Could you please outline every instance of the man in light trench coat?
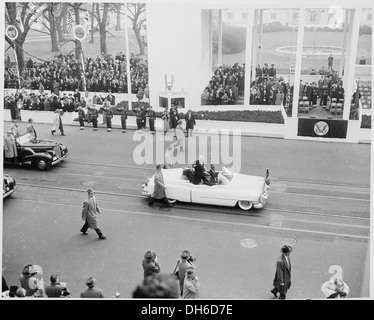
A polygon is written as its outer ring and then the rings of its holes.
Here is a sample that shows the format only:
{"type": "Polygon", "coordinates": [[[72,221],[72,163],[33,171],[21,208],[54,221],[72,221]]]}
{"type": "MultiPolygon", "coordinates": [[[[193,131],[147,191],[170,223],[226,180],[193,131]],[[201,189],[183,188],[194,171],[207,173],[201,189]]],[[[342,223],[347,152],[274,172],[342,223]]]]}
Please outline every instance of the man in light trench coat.
{"type": "Polygon", "coordinates": [[[162,200],[166,203],[166,207],[171,207],[173,206],[169,201],[166,195],[165,191],[167,187],[165,186],[163,176],[161,164],[156,166],[157,171],[154,175],[154,192],[150,199],[148,203],[149,206],[152,206],[154,201],[157,199],[162,200]]]}
{"type": "Polygon", "coordinates": [[[84,235],[87,235],[87,232],[88,228],[94,229],[98,235],[100,239],[104,240],[106,238],[98,227],[96,218],[97,214],[97,213],[101,214],[101,212],[96,201],[93,190],[91,188],[87,190],[88,196],[87,200],[84,201],[82,211],[82,218],[85,222],[85,223],[80,230],[84,235]]]}

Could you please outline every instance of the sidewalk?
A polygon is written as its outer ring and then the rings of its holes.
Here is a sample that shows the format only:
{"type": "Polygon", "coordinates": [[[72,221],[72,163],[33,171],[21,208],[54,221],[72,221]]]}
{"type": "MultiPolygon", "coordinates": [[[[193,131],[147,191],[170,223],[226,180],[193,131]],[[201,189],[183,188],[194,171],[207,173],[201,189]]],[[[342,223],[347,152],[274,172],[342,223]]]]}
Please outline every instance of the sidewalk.
{"type": "MultiPolygon", "coordinates": [[[[195,132],[200,134],[204,133],[215,134],[232,134],[234,130],[241,130],[240,133],[243,136],[266,137],[284,139],[285,129],[285,124],[258,123],[254,122],[230,121],[196,120],[195,132]]],[[[21,112],[22,122],[27,122],[28,118],[33,118],[34,123],[51,124],[53,123],[53,112],[49,111],[22,110],[21,112]]],[[[66,125],[79,126],[79,122],[73,120],[79,117],[78,116],[77,112],[65,112],[62,117],[63,124],[66,125]]],[[[371,129],[360,129],[359,143],[371,144],[371,129]]],[[[132,130],[136,130],[137,128],[135,116],[129,116],[127,120],[127,129],[132,130]]],[[[119,115],[114,115],[112,121],[112,129],[121,128],[121,121],[119,115]]],[[[157,118],[155,122],[155,127],[156,131],[163,131],[163,119],[157,118]]],[[[4,109],[4,121],[11,121],[10,109],[4,109]]],[[[103,118],[102,114],[99,114],[98,125],[99,128],[107,128],[102,123],[103,118]]],[[[89,124],[85,123],[85,126],[92,127],[92,123],[89,124]]],[[[147,127],[149,127],[148,120],[147,121],[147,127]]],[[[183,122],[183,127],[185,127],[184,120],[183,122]]]]}
{"type": "MultiPolygon", "coordinates": [[[[241,130],[240,134],[243,136],[253,136],[279,138],[284,139],[284,124],[273,124],[249,122],[221,121],[203,120],[196,120],[195,133],[208,133],[213,134],[215,133],[228,134],[234,130],[241,130]]],[[[52,126],[54,112],[48,111],[22,110],[21,113],[22,122],[26,122],[30,118],[34,119],[34,123],[51,124],[52,126]]],[[[79,126],[79,122],[73,120],[79,117],[78,116],[77,112],[65,112],[62,117],[63,125],[68,125],[79,126]]],[[[126,128],[132,130],[137,130],[136,120],[136,116],[128,116],[126,128]]],[[[112,128],[121,128],[121,120],[119,115],[114,115],[112,121],[112,128]]],[[[156,131],[163,131],[163,119],[157,118],[155,122],[155,127],[156,131]]],[[[4,109],[4,121],[11,121],[10,109],[4,109]]],[[[103,125],[103,118],[102,114],[99,114],[98,123],[98,128],[106,128],[106,125],[103,125]]],[[[92,127],[92,123],[87,124],[85,121],[85,126],[92,127]]],[[[147,121],[147,127],[149,127],[148,120],[147,121]]],[[[185,125],[183,120],[183,122],[183,128],[185,125]]]]}

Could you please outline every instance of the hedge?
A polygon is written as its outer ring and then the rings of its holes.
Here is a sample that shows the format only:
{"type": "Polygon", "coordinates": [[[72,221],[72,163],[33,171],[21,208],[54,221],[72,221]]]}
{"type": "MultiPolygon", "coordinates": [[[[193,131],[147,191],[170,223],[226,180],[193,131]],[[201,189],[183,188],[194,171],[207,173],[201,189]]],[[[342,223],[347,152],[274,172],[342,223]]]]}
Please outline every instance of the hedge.
{"type": "MultiPolygon", "coordinates": [[[[195,119],[200,120],[232,121],[260,122],[265,123],[275,123],[284,124],[284,120],[281,111],[263,111],[259,110],[251,111],[247,110],[239,111],[209,111],[198,111],[194,112],[195,119]]],[[[149,102],[132,102],[132,110],[128,110],[128,116],[135,116],[137,113],[133,110],[136,108],[143,105],[147,108],[149,107],[149,102]]],[[[129,103],[126,101],[122,101],[114,107],[113,114],[120,114],[116,109],[123,105],[126,109],[129,103]]],[[[162,112],[156,112],[156,117],[161,118],[163,114],[162,112]]],[[[185,115],[181,113],[179,118],[183,119],[185,115]]]]}

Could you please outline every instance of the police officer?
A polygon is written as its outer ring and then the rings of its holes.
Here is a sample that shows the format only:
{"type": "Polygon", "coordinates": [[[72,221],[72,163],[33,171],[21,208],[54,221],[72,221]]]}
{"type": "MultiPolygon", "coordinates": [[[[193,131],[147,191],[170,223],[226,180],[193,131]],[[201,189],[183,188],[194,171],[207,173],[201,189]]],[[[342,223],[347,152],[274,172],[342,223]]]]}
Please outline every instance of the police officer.
{"type": "Polygon", "coordinates": [[[80,125],[80,130],[84,130],[84,123],[85,113],[83,109],[82,110],[82,106],[79,106],[78,109],[78,118],[80,125]]]}
{"type": "Polygon", "coordinates": [[[93,106],[92,105],[88,105],[88,109],[90,110],[91,114],[91,118],[93,126],[93,131],[97,131],[98,121],[98,110],[93,106]]]}
{"type": "Polygon", "coordinates": [[[121,119],[122,133],[125,133],[126,131],[127,112],[127,110],[123,107],[125,106],[122,106],[118,109],[120,112],[121,119]]]}
{"type": "Polygon", "coordinates": [[[113,117],[113,113],[112,109],[108,106],[107,105],[107,109],[105,113],[107,129],[107,132],[111,132],[112,126],[112,125],[111,121],[113,117]]]}
{"type": "Polygon", "coordinates": [[[136,113],[136,117],[137,129],[141,131],[142,127],[142,123],[143,113],[141,109],[141,107],[140,109],[139,107],[135,109],[136,113]]]}
{"type": "Polygon", "coordinates": [[[156,118],[156,113],[152,108],[152,106],[150,106],[148,110],[149,124],[150,128],[150,132],[153,134],[155,134],[155,129],[154,125],[156,118]]]}

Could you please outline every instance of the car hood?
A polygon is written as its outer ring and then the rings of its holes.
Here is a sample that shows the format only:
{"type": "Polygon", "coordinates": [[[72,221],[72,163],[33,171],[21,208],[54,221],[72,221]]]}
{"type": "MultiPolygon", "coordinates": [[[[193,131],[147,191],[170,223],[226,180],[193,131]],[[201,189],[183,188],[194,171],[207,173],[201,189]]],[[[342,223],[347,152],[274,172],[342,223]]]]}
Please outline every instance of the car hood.
{"type": "Polygon", "coordinates": [[[52,148],[56,146],[60,145],[60,143],[53,141],[45,139],[38,139],[35,141],[30,141],[26,142],[21,145],[23,147],[31,147],[29,148],[38,147],[50,147],[52,148]]]}

